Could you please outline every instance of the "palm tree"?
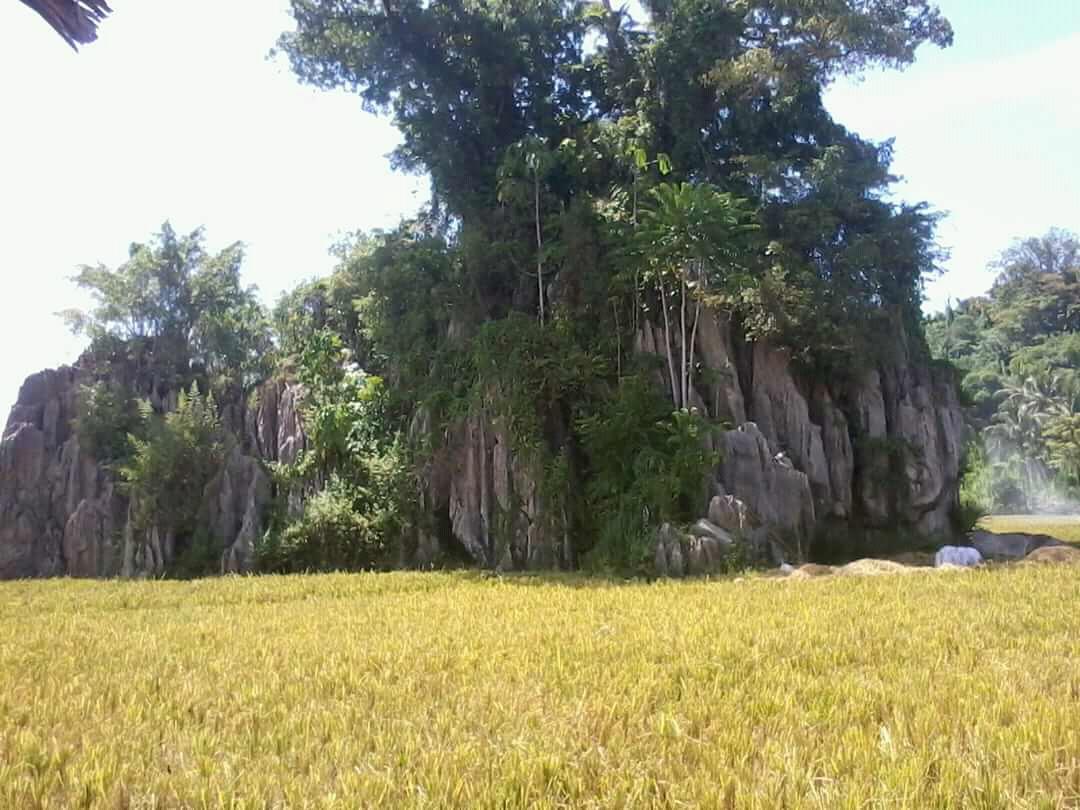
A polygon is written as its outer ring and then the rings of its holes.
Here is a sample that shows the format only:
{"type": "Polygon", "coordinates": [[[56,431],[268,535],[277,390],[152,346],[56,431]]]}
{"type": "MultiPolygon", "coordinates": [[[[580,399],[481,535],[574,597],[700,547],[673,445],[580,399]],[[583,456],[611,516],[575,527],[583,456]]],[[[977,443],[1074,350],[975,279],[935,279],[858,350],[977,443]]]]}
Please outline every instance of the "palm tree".
{"type": "Polygon", "coordinates": [[[72,48],[77,50],[78,46],[87,44],[95,40],[97,25],[112,11],[105,0],[22,0],[22,2],[43,17],[72,48]]]}
{"type": "Polygon", "coordinates": [[[1033,496],[1048,485],[1051,468],[1060,470],[1067,475],[1076,473],[1077,463],[1075,455],[1078,426],[1076,422],[1077,390],[1072,378],[1060,373],[1007,381],[997,395],[1002,402],[985,434],[995,455],[1007,464],[1019,466],[1029,508],[1033,496]]]}
{"type": "Polygon", "coordinates": [[[695,343],[702,307],[709,303],[711,286],[721,289],[733,286],[749,253],[747,234],[756,229],[755,214],[748,201],[723,192],[708,184],[662,183],[651,191],[634,238],[646,267],[646,278],[654,282],[659,292],[672,397],[676,409],[688,409],[693,391],[695,343]],[[673,352],[673,342],[681,353],[677,368],[673,352]],[[673,333],[673,314],[678,317],[678,334],[673,333]]]}

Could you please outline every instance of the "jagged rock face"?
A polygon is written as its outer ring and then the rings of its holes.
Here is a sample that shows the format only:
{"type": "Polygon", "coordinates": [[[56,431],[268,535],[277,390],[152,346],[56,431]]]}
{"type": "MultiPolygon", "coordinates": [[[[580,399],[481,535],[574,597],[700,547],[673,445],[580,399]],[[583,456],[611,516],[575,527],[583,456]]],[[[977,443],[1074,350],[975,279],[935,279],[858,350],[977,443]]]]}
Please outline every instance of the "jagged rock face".
{"type": "MultiPolygon", "coordinates": [[[[83,577],[148,576],[163,574],[175,559],[177,538],[163,526],[137,531],[131,522],[132,506],[118,490],[114,475],[81,449],[72,427],[82,372],[76,367],[64,367],[32,375],[23,385],[0,442],[0,579],[63,575],[83,577]]],[[[265,516],[271,497],[271,485],[263,461],[294,460],[306,441],[298,412],[300,392],[295,386],[273,381],[261,387],[254,407],[239,405],[224,420],[237,438],[222,468],[206,487],[200,523],[223,549],[222,571],[246,571],[252,566],[255,543],[265,529],[265,516]]],[[[160,404],[175,407],[176,393],[158,394],[160,404]]]]}
{"type": "Polygon", "coordinates": [[[69,424],[74,412],[74,369],[66,367],[34,374],[24,382],[0,442],[0,577],[11,578],[64,573],[63,543],[69,518],[83,499],[97,497],[97,477],[83,463],[76,445],[62,452],[69,439],[69,424]]]}
{"type": "MultiPolygon", "coordinates": [[[[709,310],[702,315],[697,336],[697,354],[703,367],[707,369],[706,378],[698,382],[699,394],[706,406],[707,412],[719,421],[732,425],[739,425],[747,421],[745,400],[739,382],[729,318],[726,314],[709,310]]],[[[661,333],[660,339],[662,347],[663,338],[661,333]]]]}
{"type": "MultiPolygon", "coordinates": [[[[516,452],[501,421],[480,408],[447,431],[440,450],[424,472],[424,507],[435,515],[443,514],[446,533],[442,538],[425,532],[416,544],[414,564],[426,565],[434,554],[450,545],[460,548],[476,564],[508,570],[534,570],[572,566],[567,519],[560,505],[545,497],[542,484],[543,467],[526,454],[516,452]]],[[[413,438],[426,435],[431,428],[427,414],[413,421],[413,438]]]]}
{"type": "MultiPolygon", "coordinates": [[[[723,458],[716,472],[717,493],[746,505],[763,528],[779,531],[788,547],[835,546],[835,552],[855,554],[874,551],[891,537],[904,532],[926,536],[951,533],[950,519],[957,495],[964,426],[955,384],[948,374],[912,359],[901,349],[893,362],[868,371],[855,383],[806,378],[794,369],[788,352],[764,342],[742,347],[733,337],[731,321],[720,314],[702,317],[695,352],[701,368],[692,399],[711,419],[733,426],[713,441],[723,458]]],[[[663,331],[646,323],[636,339],[637,350],[665,358],[663,331]]],[[[897,346],[907,345],[902,330],[897,330],[897,346]]]]}
{"type": "MultiPolygon", "coordinates": [[[[709,439],[721,457],[711,490],[706,492],[701,514],[715,515],[722,528],[738,531],[752,556],[774,562],[808,556],[816,549],[855,556],[875,552],[900,534],[948,534],[958,483],[963,421],[953,382],[900,353],[895,362],[867,372],[855,383],[805,378],[794,367],[788,352],[762,341],[748,346],[738,341],[728,316],[708,311],[701,318],[696,345],[697,367],[691,402],[715,422],[730,428],[709,439]]],[[[452,547],[464,558],[479,565],[517,569],[573,565],[565,516],[539,495],[540,471],[516,452],[493,416],[481,409],[434,437],[428,414],[417,413],[412,429],[413,439],[425,438],[436,449],[421,476],[421,511],[429,518],[404,559],[407,564],[427,564],[452,547]]],[[[674,529],[657,553],[658,567],[670,572],[713,571],[709,551],[697,539],[672,541],[674,529]]],[[[669,386],[670,374],[663,330],[645,321],[635,338],[634,350],[659,357],[656,385],[669,386]]],[[[680,358],[679,345],[671,346],[673,356],[680,358]]]]}
{"type": "Polygon", "coordinates": [[[255,561],[255,545],[264,533],[264,516],[272,498],[271,481],[260,460],[242,453],[237,445],[229,454],[223,467],[207,487],[205,498],[206,512],[204,524],[212,537],[233,538],[225,547],[222,560],[222,571],[231,573],[250,571],[255,561]]]}
{"type": "MultiPolygon", "coordinates": [[[[954,383],[948,376],[903,355],[846,383],[806,378],[794,368],[787,352],[763,342],[748,346],[738,340],[728,316],[706,311],[700,322],[692,404],[727,429],[711,439],[722,457],[700,509],[724,530],[736,531],[765,557],[776,558],[783,548],[802,555],[815,544],[836,543],[853,556],[876,551],[879,538],[898,530],[925,535],[947,533],[956,496],[964,427],[954,383]]],[[[71,427],[81,371],[67,367],[31,376],[23,386],[0,443],[0,578],[58,575],[96,576],[161,574],[175,560],[177,540],[164,526],[136,531],[129,519],[132,507],[118,490],[113,475],[80,449],[71,427]]],[[[418,531],[413,543],[403,547],[402,565],[426,565],[449,553],[476,564],[507,569],[570,568],[576,563],[565,505],[573,493],[552,491],[540,459],[518,451],[492,408],[482,407],[436,434],[428,414],[417,412],[411,437],[430,443],[430,459],[420,474],[418,531]]],[[[307,443],[300,414],[301,389],[281,382],[267,382],[252,403],[238,403],[225,410],[224,420],[238,441],[206,489],[199,523],[223,547],[222,571],[249,570],[273,490],[263,462],[293,462],[307,443]]],[[[671,571],[713,570],[717,549],[701,538],[665,545],[664,566],[671,571]]],[[[645,322],[635,341],[636,350],[661,356],[657,385],[669,385],[664,331],[645,322]]],[[[302,491],[283,493],[287,509],[295,515],[302,508],[302,491]]],[[[175,392],[153,391],[158,403],[175,403],[175,392]]]]}
{"type": "Polygon", "coordinates": [[[725,432],[721,439],[721,461],[718,477],[725,491],[733,494],[746,505],[762,524],[779,529],[788,534],[799,544],[806,544],[812,536],[816,522],[815,508],[808,475],[776,459],[767,439],[754,423],[747,422],[735,430],[725,432]]]}

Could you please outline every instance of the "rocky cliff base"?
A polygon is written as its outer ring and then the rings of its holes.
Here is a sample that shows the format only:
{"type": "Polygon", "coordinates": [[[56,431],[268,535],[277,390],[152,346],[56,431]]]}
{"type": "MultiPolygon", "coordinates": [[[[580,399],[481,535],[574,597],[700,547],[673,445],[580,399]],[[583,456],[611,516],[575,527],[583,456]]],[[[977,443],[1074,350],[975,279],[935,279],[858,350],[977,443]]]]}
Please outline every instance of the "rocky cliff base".
{"type": "MultiPolygon", "coordinates": [[[[64,367],[32,375],[22,386],[0,442],[0,579],[64,575],[85,577],[154,576],[165,573],[182,551],[171,531],[155,528],[135,532],[130,516],[134,506],[121,492],[114,473],[82,449],[72,426],[80,383],[90,381],[79,367],[64,367]]],[[[221,547],[220,569],[224,572],[248,570],[252,566],[255,544],[264,532],[273,489],[264,462],[293,460],[305,440],[297,409],[297,388],[275,381],[261,386],[252,404],[226,408],[222,416],[231,436],[225,462],[205,489],[199,522],[221,547]]],[[[145,392],[159,411],[169,410],[176,403],[151,391],[145,392]]]]}
{"type": "MultiPolygon", "coordinates": [[[[701,323],[695,346],[698,368],[692,404],[715,428],[705,439],[719,460],[702,492],[697,525],[662,529],[656,547],[657,566],[674,574],[712,570],[727,563],[734,548],[762,563],[877,555],[952,533],[964,428],[952,374],[908,355],[902,334],[892,359],[830,381],[799,370],[788,351],[763,342],[746,343],[723,313],[708,313],[701,323]]],[[[118,488],[115,475],[82,449],[72,427],[78,389],[86,375],[76,366],[33,374],[23,385],[0,442],[0,577],[154,575],[165,572],[183,550],[167,529],[134,530],[129,516],[133,507],[118,488]]],[[[418,477],[416,530],[402,544],[397,564],[423,567],[449,560],[509,570],[573,568],[588,545],[566,507],[581,484],[574,468],[560,481],[565,491],[554,493],[536,456],[518,453],[494,409],[479,407],[436,432],[423,410],[413,419],[412,438],[430,449],[418,477]]],[[[233,439],[225,462],[204,493],[199,522],[221,550],[220,571],[249,571],[275,495],[266,464],[294,460],[305,441],[296,386],[270,381],[259,388],[250,403],[225,407],[222,417],[233,439]]],[[[637,352],[663,363],[661,330],[645,323],[637,334],[637,352]]],[[[551,424],[548,439],[572,461],[575,454],[564,425],[551,424]]],[[[144,391],[159,412],[170,410],[169,396],[144,391]]],[[[291,496],[284,499],[294,512],[301,505],[291,496]]],[[[664,373],[656,371],[656,385],[666,386],[664,373]]]]}
{"type": "MultiPolygon", "coordinates": [[[[660,530],[656,553],[671,570],[713,570],[740,542],[759,563],[812,559],[832,560],[882,554],[952,536],[965,427],[952,372],[910,356],[902,329],[897,328],[893,359],[846,375],[843,381],[816,378],[797,369],[790,352],[765,342],[745,343],[726,315],[710,312],[701,322],[695,346],[699,367],[692,405],[718,428],[707,439],[720,460],[700,498],[701,521],[695,526],[660,530]]],[[[439,449],[424,475],[423,510],[431,520],[416,542],[417,560],[424,563],[446,548],[477,563],[513,569],[574,565],[574,527],[565,515],[545,508],[538,483],[542,470],[515,455],[504,427],[481,409],[440,435],[430,435],[430,424],[418,418],[413,430],[439,449]]],[[[665,364],[662,329],[645,323],[637,335],[637,353],[654,356],[659,370],[665,364]]],[[[666,387],[665,372],[656,371],[656,385],[666,387]]]]}

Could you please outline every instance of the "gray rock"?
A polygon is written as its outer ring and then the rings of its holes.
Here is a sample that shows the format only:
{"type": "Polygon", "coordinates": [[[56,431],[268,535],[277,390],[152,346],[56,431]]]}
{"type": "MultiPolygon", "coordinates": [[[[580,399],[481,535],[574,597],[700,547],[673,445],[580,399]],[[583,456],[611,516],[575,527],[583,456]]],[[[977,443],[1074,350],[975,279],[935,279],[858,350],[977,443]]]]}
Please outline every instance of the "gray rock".
{"type": "Polygon", "coordinates": [[[685,546],[685,567],[687,576],[699,576],[710,572],[711,556],[704,546],[713,544],[712,538],[696,536],[692,536],[687,539],[685,546]]]}
{"type": "Polygon", "coordinates": [[[205,525],[211,536],[224,539],[227,543],[223,550],[221,568],[223,573],[242,573],[252,570],[255,560],[255,547],[265,530],[265,517],[271,501],[270,479],[260,462],[251,456],[244,455],[235,446],[226,459],[225,465],[208,485],[204,494],[205,525]]]}
{"type": "Polygon", "coordinates": [[[702,314],[696,341],[697,354],[708,373],[702,375],[705,379],[699,383],[703,410],[714,419],[732,424],[741,424],[747,420],[743,393],[740,387],[734,359],[735,353],[732,343],[730,318],[725,313],[708,310],[702,314]]]}
{"type": "Polygon", "coordinates": [[[664,523],[657,531],[654,558],[654,562],[657,575],[677,578],[684,576],[686,572],[684,557],[682,550],[685,539],[680,532],[668,523],[664,523]]]}
{"type": "Polygon", "coordinates": [[[753,524],[749,510],[744,502],[734,496],[725,494],[714,496],[710,502],[708,512],[708,520],[716,526],[729,532],[741,532],[752,528],[753,524]]]}
{"type": "Polygon", "coordinates": [[[1043,547],[1064,545],[1060,541],[1052,537],[1045,535],[1022,533],[997,533],[982,531],[970,532],[968,538],[970,543],[984,558],[996,560],[1017,560],[1027,557],[1032,551],[1043,547]]]}
{"type": "MultiPolygon", "coordinates": [[[[166,526],[135,532],[129,519],[131,504],[116,490],[114,474],[81,449],[72,429],[80,383],[95,379],[80,369],[65,367],[33,375],[24,382],[0,442],[0,578],[64,575],[86,577],[161,575],[175,558],[177,537],[166,526]]],[[[200,517],[203,527],[224,547],[223,568],[232,572],[251,568],[255,543],[264,530],[263,515],[270,496],[270,483],[260,461],[293,460],[306,441],[298,410],[300,391],[294,386],[271,381],[260,389],[254,405],[232,405],[223,410],[223,423],[236,434],[237,442],[222,468],[208,487],[200,517]]],[[[175,406],[178,392],[160,391],[154,384],[151,399],[164,407],[175,406]]],[[[135,372],[120,367],[116,373],[137,379],[135,372]]]]}
{"type": "MultiPolygon", "coordinates": [[[[490,566],[501,563],[508,552],[513,570],[572,567],[573,561],[568,518],[559,503],[549,503],[539,485],[544,472],[540,459],[516,451],[504,426],[486,408],[479,408],[450,430],[443,441],[434,440],[436,455],[424,472],[424,503],[431,511],[446,509],[453,538],[469,555],[476,564],[490,566]]],[[[413,424],[417,432],[426,427],[422,422],[413,424]]]]}
{"type": "Polygon", "coordinates": [[[699,519],[690,527],[689,532],[691,536],[710,539],[724,548],[729,548],[734,545],[734,539],[729,532],[705,519],[699,519]]]}
{"type": "Polygon", "coordinates": [[[790,357],[787,351],[774,348],[763,341],[754,345],[753,364],[752,417],[769,443],[779,464],[801,470],[807,477],[817,508],[827,507],[832,501],[832,490],[828,464],[822,440],[822,428],[810,419],[809,404],[796,383],[790,367],[790,357]]]}
{"type": "Polygon", "coordinates": [[[805,473],[776,464],[767,439],[754,423],[746,423],[736,430],[725,432],[722,437],[723,457],[720,468],[720,477],[724,488],[742,501],[759,522],[790,534],[800,543],[808,542],[814,529],[815,521],[814,503],[808,480],[805,473]]]}
{"type": "Polygon", "coordinates": [[[667,545],[668,569],[668,576],[677,577],[685,576],[687,569],[686,560],[686,556],[683,551],[683,539],[680,538],[674,542],[667,545]]]}

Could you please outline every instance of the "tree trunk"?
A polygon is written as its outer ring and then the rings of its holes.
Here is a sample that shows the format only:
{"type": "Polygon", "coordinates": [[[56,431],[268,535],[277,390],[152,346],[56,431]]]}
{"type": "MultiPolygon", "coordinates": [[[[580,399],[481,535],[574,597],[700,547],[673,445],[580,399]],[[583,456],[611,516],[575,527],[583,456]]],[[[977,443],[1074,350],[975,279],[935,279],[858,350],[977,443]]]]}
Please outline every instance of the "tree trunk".
{"type": "Polygon", "coordinates": [[[618,308],[618,301],[613,300],[612,303],[617,339],[617,379],[621,382],[622,377],[621,354],[621,332],[618,308]]]}
{"type": "Polygon", "coordinates": [[[543,246],[540,213],[540,190],[539,171],[537,167],[534,171],[534,197],[537,252],[538,305],[539,309],[539,322],[542,327],[545,321],[544,286],[543,281],[543,258],[542,254],[543,246]]]}
{"type": "Polygon", "coordinates": [[[686,292],[687,288],[685,276],[681,275],[679,280],[680,286],[680,338],[681,360],[680,376],[681,396],[681,405],[682,409],[687,409],[687,339],[686,316],[686,292]]]}
{"type": "Polygon", "coordinates": [[[658,282],[661,294],[662,306],[662,310],[664,318],[665,350],[668,363],[673,402],[675,409],[679,407],[678,397],[679,395],[674,360],[671,347],[671,331],[666,292],[666,287],[663,281],[662,275],[658,275],[658,282]]]}
{"type": "Polygon", "coordinates": [[[695,309],[690,338],[689,356],[690,360],[687,373],[688,377],[688,391],[693,392],[694,366],[694,357],[696,338],[700,316],[701,308],[701,302],[699,300],[695,302],[695,309]]]}

